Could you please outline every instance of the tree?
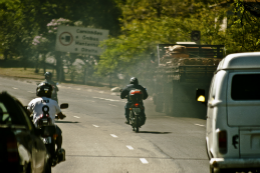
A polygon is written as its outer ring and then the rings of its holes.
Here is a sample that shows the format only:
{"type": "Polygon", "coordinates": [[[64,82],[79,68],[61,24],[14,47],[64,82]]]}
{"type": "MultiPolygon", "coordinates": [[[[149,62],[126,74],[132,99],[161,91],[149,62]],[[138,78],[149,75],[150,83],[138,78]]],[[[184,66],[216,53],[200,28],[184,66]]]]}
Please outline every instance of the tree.
{"type": "Polygon", "coordinates": [[[209,10],[209,1],[201,2],[179,1],[179,0],[172,1],[166,0],[155,0],[151,1],[145,0],[140,1],[124,1],[124,3],[118,2],[123,14],[121,20],[122,24],[122,32],[123,34],[116,38],[111,38],[103,43],[103,47],[107,48],[101,56],[98,68],[98,73],[102,75],[106,75],[114,71],[131,71],[131,67],[141,62],[148,60],[151,52],[155,53],[156,44],[161,43],[174,43],[177,41],[190,41],[190,32],[193,30],[200,30],[202,35],[201,42],[203,44],[224,44],[226,39],[225,32],[220,30],[221,23],[216,21],[216,19],[220,21],[224,18],[226,9],[221,9],[209,10]]]}

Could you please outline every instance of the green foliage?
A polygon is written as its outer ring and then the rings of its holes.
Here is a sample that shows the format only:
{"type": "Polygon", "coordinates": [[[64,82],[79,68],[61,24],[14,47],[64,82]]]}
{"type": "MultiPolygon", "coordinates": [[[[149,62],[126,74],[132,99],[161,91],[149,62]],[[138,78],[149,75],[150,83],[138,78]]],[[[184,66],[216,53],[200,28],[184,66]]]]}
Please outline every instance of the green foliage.
{"type": "Polygon", "coordinates": [[[225,32],[220,30],[221,23],[216,21],[221,21],[225,16],[225,9],[218,9],[216,16],[216,10],[208,10],[207,4],[201,2],[197,3],[192,3],[193,5],[192,10],[190,7],[191,3],[188,1],[182,1],[174,0],[176,1],[163,0],[159,1],[153,0],[154,1],[143,0],[141,1],[126,1],[124,4],[119,2],[119,6],[123,9],[123,17],[120,19],[123,24],[122,28],[123,34],[116,38],[111,38],[103,43],[103,47],[107,49],[105,51],[101,56],[98,68],[98,74],[105,75],[114,71],[124,71],[135,64],[143,61],[149,59],[149,54],[152,52],[156,53],[156,44],[161,43],[174,43],[178,41],[190,41],[190,32],[193,30],[200,30],[202,35],[201,40],[201,44],[225,44],[225,32]]]}

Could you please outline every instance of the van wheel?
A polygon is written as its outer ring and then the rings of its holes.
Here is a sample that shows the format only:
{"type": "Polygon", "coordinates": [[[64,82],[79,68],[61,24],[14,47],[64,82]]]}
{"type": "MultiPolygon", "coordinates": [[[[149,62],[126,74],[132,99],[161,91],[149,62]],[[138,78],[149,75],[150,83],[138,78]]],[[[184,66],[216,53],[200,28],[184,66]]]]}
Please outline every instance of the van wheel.
{"type": "Polygon", "coordinates": [[[210,167],[210,173],[230,173],[233,171],[230,169],[216,169],[212,167],[210,167]]]}
{"type": "Polygon", "coordinates": [[[209,167],[210,169],[210,173],[215,173],[214,170],[214,168],[213,167],[209,167]]]}
{"type": "Polygon", "coordinates": [[[205,145],[207,145],[205,147],[207,155],[209,160],[211,160],[211,156],[208,149],[207,141],[205,141],[205,145]]]}

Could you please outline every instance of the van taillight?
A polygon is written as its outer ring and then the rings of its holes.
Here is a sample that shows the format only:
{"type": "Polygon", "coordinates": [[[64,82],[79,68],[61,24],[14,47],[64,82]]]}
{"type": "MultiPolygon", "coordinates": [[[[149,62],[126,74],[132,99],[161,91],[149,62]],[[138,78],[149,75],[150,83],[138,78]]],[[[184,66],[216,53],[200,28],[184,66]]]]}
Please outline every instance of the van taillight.
{"type": "Polygon", "coordinates": [[[7,150],[7,159],[9,163],[18,162],[19,160],[19,155],[18,151],[17,142],[15,138],[15,136],[8,136],[6,141],[7,143],[6,142],[7,150]]]}
{"type": "Polygon", "coordinates": [[[218,144],[220,153],[225,154],[227,151],[227,132],[225,131],[219,131],[218,134],[218,144]]]}

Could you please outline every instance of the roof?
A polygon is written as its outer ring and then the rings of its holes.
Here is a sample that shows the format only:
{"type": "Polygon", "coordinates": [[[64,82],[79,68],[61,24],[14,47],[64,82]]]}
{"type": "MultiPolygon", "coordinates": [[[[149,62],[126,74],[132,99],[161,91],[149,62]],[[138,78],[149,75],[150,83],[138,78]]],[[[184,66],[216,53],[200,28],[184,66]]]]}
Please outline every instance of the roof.
{"type": "Polygon", "coordinates": [[[217,70],[228,69],[260,69],[260,52],[250,52],[246,53],[239,53],[227,55],[224,59],[220,62],[218,67],[217,70]]]}

